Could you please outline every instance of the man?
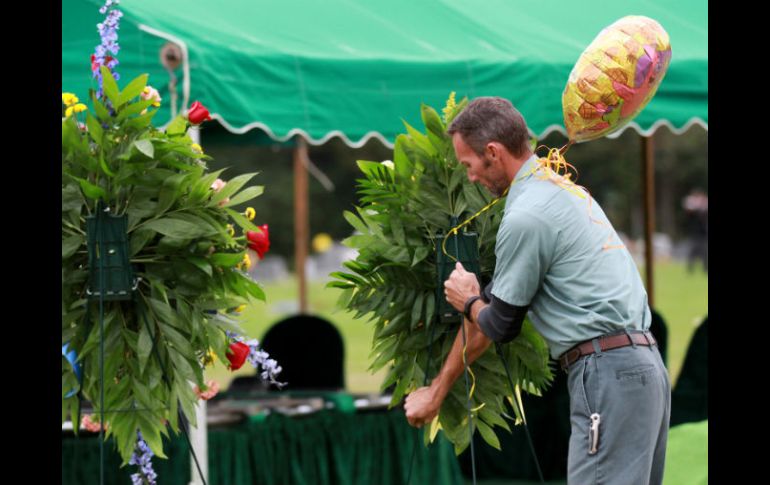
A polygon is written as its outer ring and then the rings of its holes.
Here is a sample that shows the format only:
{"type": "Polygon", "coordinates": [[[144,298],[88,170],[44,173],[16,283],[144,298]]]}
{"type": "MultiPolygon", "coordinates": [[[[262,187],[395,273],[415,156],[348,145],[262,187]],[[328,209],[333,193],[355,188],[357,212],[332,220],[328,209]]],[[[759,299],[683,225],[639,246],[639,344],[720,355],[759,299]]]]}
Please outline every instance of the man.
{"type": "MultiPolygon", "coordinates": [[[[480,183],[499,197],[510,186],[496,242],[496,266],[492,282],[482,293],[476,278],[459,264],[445,283],[446,301],[466,315],[467,345],[466,355],[470,364],[494,342],[511,342],[519,333],[528,311],[530,319],[549,345],[551,353],[568,373],[571,425],[568,462],[569,484],[662,484],[670,408],[670,385],[667,373],[649,329],[651,317],[645,290],[634,262],[597,203],[563,177],[547,177],[530,148],[526,122],[508,100],[486,97],[473,100],[449,127],[458,161],[467,167],[468,180],[480,183]]],[[[417,389],[406,398],[405,410],[409,424],[419,427],[432,421],[455,380],[463,373],[461,334],[460,330],[441,370],[430,386],[417,389]]]]}

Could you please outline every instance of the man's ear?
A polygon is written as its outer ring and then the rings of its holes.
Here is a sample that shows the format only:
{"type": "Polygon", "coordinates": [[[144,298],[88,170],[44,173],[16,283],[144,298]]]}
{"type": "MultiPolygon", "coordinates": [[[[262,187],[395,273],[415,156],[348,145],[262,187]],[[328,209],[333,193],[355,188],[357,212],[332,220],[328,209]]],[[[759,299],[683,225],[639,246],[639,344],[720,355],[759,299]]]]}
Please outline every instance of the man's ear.
{"type": "Polygon", "coordinates": [[[499,142],[492,141],[488,143],[485,147],[485,154],[489,159],[494,160],[498,160],[501,156],[501,147],[499,142]]]}

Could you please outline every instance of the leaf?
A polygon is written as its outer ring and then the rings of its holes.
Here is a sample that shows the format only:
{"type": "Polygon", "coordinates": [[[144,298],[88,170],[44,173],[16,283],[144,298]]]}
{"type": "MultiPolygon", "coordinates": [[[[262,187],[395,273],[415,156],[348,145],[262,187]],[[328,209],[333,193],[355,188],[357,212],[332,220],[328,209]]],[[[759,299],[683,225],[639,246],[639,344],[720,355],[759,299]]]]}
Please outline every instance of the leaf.
{"type": "Polygon", "coordinates": [[[395,215],[390,218],[391,225],[391,229],[396,242],[402,246],[407,246],[404,227],[398,215],[395,215]]]}
{"type": "Polygon", "coordinates": [[[244,252],[234,253],[213,253],[209,258],[209,260],[213,265],[227,268],[232,267],[243,261],[244,257],[245,251],[244,252]]]}
{"type": "MultiPolygon", "coordinates": [[[[374,373],[378,371],[395,357],[397,348],[397,339],[393,338],[380,348],[378,357],[375,360],[368,368],[370,372],[374,373]]],[[[405,370],[406,365],[396,366],[397,376],[405,370]]]]}
{"type": "Polygon", "coordinates": [[[170,136],[179,135],[186,133],[188,125],[188,120],[183,116],[185,115],[180,114],[169,123],[166,128],[166,134],[170,136]]]}
{"type": "Polygon", "coordinates": [[[158,317],[158,322],[162,324],[171,325],[176,324],[177,320],[176,312],[166,303],[153,298],[148,298],[148,302],[152,310],[158,317]]]}
{"type": "Polygon", "coordinates": [[[145,223],[143,227],[150,229],[169,237],[181,239],[193,239],[211,234],[210,226],[206,225],[205,227],[172,217],[164,217],[166,218],[156,219],[145,223]]]}
{"type": "Polygon", "coordinates": [[[78,181],[83,192],[87,198],[97,200],[101,198],[106,198],[106,192],[100,187],[84,179],[79,178],[73,176],[74,179],[78,181]]]}
{"type": "Polygon", "coordinates": [[[193,256],[187,257],[187,260],[210,277],[213,276],[211,264],[204,258],[193,256]]]}
{"type": "Polygon", "coordinates": [[[69,183],[62,188],[62,212],[67,212],[75,210],[79,212],[84,202],[80,191],[77,186],[71,183],[69,183]]]}
{"type": "Polygon", "coordinates": [[[264,186],[254,186],[246,189],[239,193],[231,199],[229,203],[225,204],[224,207],[229,207],[238,205],[244,203],[253,199],[261,195],[264,191],[264,186]]]}
{"type": "Polygon", "coordinates": [[[235,177],[226,183],[226,185],[212,196],[211,200],[208,205],[211,207],[216,206],[222,201],[236,193],[251,179],[259,173],[257,171],[252,173],[248,173],[235,177]]]}
{"type": "Polygon", "coordinates": [[[104,122],[108,122],[111,118],[109,112],[101,101],[97,98],[95,93],[93,93],[92,98],[93,106],[98,118],[104,122]]]}
{"type": "Polygon", "coordinates": [[[412,259],[411,266],[413,267],[420,262],[426,258],[431,252],[431,248],[423,246],[416,248],[414,255],[412,259]]]}
{"type": "Polygon", "coordinates": [[[62,240],[62,259],[67,259],[73,255],[77,250],[80,246],[84,244],[85,240],[84,236],[77,234],[62,240]]]}
{"type": "Polygon", "coordinates": [[[491,446],[497,450],[501,450],[501,446],[499,440],[493,430],[487,424],[477,418],[474,422],[483,439],[491,446]]]}
{"type": "Polygon", "coordinates": [[[103,134],[103,130],[101,124],[89,113],[86,114],[86,128],[87,126],[89,136],[98,144],[102,144],[103,134]]]}
{"type": "Polygon", "coordinates": [[[149,420],[146,412],[138,412],[137,415],[139,428],[142,434],[142,437],[154,454],[160,458],[167,458],[167,456],[163,454],[163,442],[160,433],[160,424],[149,420]]]}
{"type": "Polygon", "coordinates": [[[104,153],[100,152],[99,155],[99,161],[100,167],[105,174],[109,177],[115,177],[116,174],[110,168],[104,156],[104,153]]]}
{"type": "Polygon", "coordinates": [[[142,74],[131,81],[123,90],[118,97],[118,101],[115,107],[119,108],[127,102],[141,94],[146,86],[148,78],[148,74],[142,74]]]}
{"type": "Polygon", "coordinates": [[[124,107],[120,110],[116,119],[119,122],[133,115],[139,114],[146,109],[148,109],[153,105],[153,100],[142,100],[132,103],[124,107]]]}
{"type": "Polygon", "coordinates": [[[141,251],[147,243],[151,241],[158,232],[148,228],[141,228],[130,233],[129,252],[130,257],[133,257],[141,251]]]}
{"type": "Polygon", "coordinates": [[[147,128],[150,124],[153,117],[157,114],[158,110],[151,110],[147,109],[149,110],[144,114],[131,119],[125,122],[124,126],[138,130],[142,130],[147,128]]]}
{"type": "Polygon", "coordinates": [[[248,294],[257,299],[262,301],[266,301],[266,297],[264,291],[261,286],[250,278],[239,273],[238,276],[241,279],[248,294]]]}
{"type": "Polygon", "coordinates": [[[261,229],[251,222],[243,215],[229,208],[224,210],[233,220],[239,227],[245,231],[261,232],[261,229]]]}
{"type": "Polygon", "coordinates": [[[148,359],[152,351],[153,342],[146,324],[140,324],[139,336],[137,344],[137,355],[140,373],[143,373],[145,367],[148,359]]]}
{"type": "MultiPolygon", "coordinates": [[[[399,381],[393,393],[389,406],[391,408],[399,403],[406,393],[408,389],[412,382],[412,377],[415,367],[412,365],[410,365],[405,372],[403,376],[399,381]]],[[[413,357],[407,357],[406,358],[413,364],[413,357]]]]}
{"type": "Polygon", "coordinates": [[[169,355],[174,367],[184,379],[191,381],[195,381],[196,379],[195,374],[192,367],[185,357],[181,353],[175,349],[169,349],[169,355]]]}
{"type": "Polygon", "coordinates": [[[362,220],[350,211],[344,211],[343,216],[356,230],[363,234],[369,234],[369,230],[362,220]]]}
{"type": "Polygon", "coordinates": [[[241,335],[247,334],[238,324],[235,320],[231,319],[219,314],[209,318],[209,322],[225,331],[229,331],[237,333],[241,335]]]}
{"type": "Polygon", "coordinates": [[[151,159],[154,158],[154,149],[153,145],[151,141],[146,139],[136,140],[133,145],[144,155],[151,159]]]}
{"type": "Polygon", "coordinates": [[[429,437],[430,443],[433,443],[441,427],[439,419],[439,415],[436,415],[434,419],[432,421],[430,427],[429,437]]]}
{"type": "Polygon", "coordinates": [[[100,66],[102,77],[103,83],[102,81],[103,89],[104,93],[110,101],[114,107],[118,107],[119,90],[115,80],[110,71],[106,66],[100,66]]]}
{"type": "Polygon", "coordinates": [[[192,358],[194,354],[190,341],[189,335],[185,335],[171,325],[161,322],[162,333],[166,340],[166,342],[171,344],[168,348],[172,348],[186,358],[192,358]]]}
{"type": "Polygon", "coordinates": [[[420,132],[404,121],[407,131],[409,135],[416,144],[425,151],[428,156],[432,156],[437,154],[436,148],[431,144],[428,137],[420,132]]]}
{"type": "Polygon", "coordinates": [[[426,293],[422,292],[416,296],[414,304],[411,314],[411,324],[410,326],[413,330],[419,322],[422,314],[422,309],[423,301],[425,297],[426,293]]]}

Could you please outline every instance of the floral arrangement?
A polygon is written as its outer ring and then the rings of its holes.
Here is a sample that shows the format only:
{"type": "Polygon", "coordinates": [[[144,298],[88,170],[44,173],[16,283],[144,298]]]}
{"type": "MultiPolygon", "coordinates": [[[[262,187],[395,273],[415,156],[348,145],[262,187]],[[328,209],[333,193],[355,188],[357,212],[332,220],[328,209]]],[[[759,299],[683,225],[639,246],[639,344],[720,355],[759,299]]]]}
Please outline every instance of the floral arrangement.
{"type": "MultiPolygon", "coordinates": [[[[76,353],[77,366],[69,364],[63,347],[62,386],[62,423],[69,416],[77,424],[82,398],[92,403],[95,412],[83,422],[87,429],[104,429],[107,437],[113,437],[124,463],[134,462],[144,468],[152,455],[164,458],[161,434],[168,437],[168,427],[179,433],[179,411],[195,426],[195,405],[198,398],[208,399],[219,390],[215,382],[204,382],[203,367],[215,356],[224,361],[239,358],[244,332],[227,314],[255,299],[265,300],[264,290],[245,273],[253,263],[248,252],[253,251],[261,258],[270,246],[266,227],[254,225],[255,211],[251,208],[239,213],[232,208],[260,196],[264,187],[247,185],[256,174],[243,174],[224,182],[221,170],[210,172],[205,162],[210,159],[187,131],[211,118],[203,104],[195,101],[187,114],[173,119],[163,132],[151,124],[161,100],[157,90],[147,84],[148,75],[141,75],[120,89],[117,83],[119,1],[108,0],[100,10],[107,20],[97,26],[102,40],[91,59],[98,90],[90,92],[89,107],[71,93],[62,93],[62,344],[76,353]],[[102,300],[93,295],[89,251],[89,222],[100,213],[126,220],[127,256],[136,286],[128,299],[102,300]],[[100,345],[103,324],[104,381],[100,377],[100,345]]],[[[245,340],[248,361],[262,368],[263,377],[274,382],[281,368],[251,340],[245,340]]],[[[144,480],[155,483],[151,468],[140,470],[144,480]]]]}
{"type": "MultiPolygon", "coordinates": [[[[405,395],[435,376],[446,357],[459,329],[459,319],[455,322],[438,318],[440,302],[435,294],[438,286],[437,253],[450,230],[452,217],[461,222],[490,205],[493,197],[484,188],[468,181],[465,168],[457,162],[446,127],[467,103],[467,98],[456,104],[452,93],[441,118],[433,108],[422,105],[422,118],[427,131],[423,133],[406,123],[407,133],[397,136],[392,162],[358,161],[364,177],[359,180],[358,190],[361,206],[344,215],[357,232],[342,243],[359,251],[357,259],[344,264],[348,271],[332,273],[335,279],[328,286],[344,289],[338,305],[356,312],[357,319],[368,315],[374,326],[372,373],[387,366],[389,371],[382,385],[383,389],[395,385],[390,406],[396,406],[405,395]]],[[[514,341],[501,346],[515,386],[511,391],[504,366],[492,347],[470,366],[472,425],[489,444],[499,449],[499,441],[493,428],[498,426],[507,430],[505,399],[509,400],[519,423],[524,418],[520,396],[521,390],[537,394],[552,380],[547,344],[526,319],[521,333],[514,341]]],[[[468,421],[468,395],[462,377],[455,384],[432,425],[426,427],[425,440],[433,440],[440,429],[453,444],[458,455],[469,444],[468,421]]],[[[479,214],[466,229],[478,234],[481,280],[490,280],[494,269],[494,244],[504,205],[500,202],[479,214]]]]}

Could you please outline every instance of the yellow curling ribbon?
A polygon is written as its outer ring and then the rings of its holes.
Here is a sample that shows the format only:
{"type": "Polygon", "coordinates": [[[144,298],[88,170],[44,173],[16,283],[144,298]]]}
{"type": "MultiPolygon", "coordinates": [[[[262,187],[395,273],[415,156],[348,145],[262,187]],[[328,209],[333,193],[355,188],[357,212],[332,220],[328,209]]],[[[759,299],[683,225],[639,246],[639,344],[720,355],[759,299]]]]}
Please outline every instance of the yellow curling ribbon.
{"type": "Polygon", "coordinates": [[[446,251],[446,243],[449,237],[454,234],[459,234],[459,230],[463,227],[468,224],[483,213],[488,210],[500,201],[504,197],[507,195],[510,188],[510,186],[505,190],[501,196],[493,200],[488,204],[466,220],[450,230],[444,238],[442,242],[442,250],[445,255],[456,262],[457,262],[457,259],[446,251]]]}
{"type": "MultiPolygon", "coordinates": [[[[548,155],[539,159],[536,165],[528,175],[534,174],[538,171],[543,171],[542,175],[538,175],[539,180],[548,180],[571,193],[581,198],[588,198],[588,212],[589,220],[594,223],[602,226],[607,227],[603,221],[596,219],[592,216],[592,198],[588,190],[584,187],[576,184],[573,180],[571,170],[576,174],[574,180],[577,180],[577,169],[564,159],[564,154],[572,144],[572,141],[560,149],[549,149],[548,155]]],[[[614,231],[609,231],[611,232],[601,250],[618,249],[625,247],[623,244],[611,244],[615,235],[614,231]]],[[[547,147],[541,145],[538,149],[547,147]]]]}

